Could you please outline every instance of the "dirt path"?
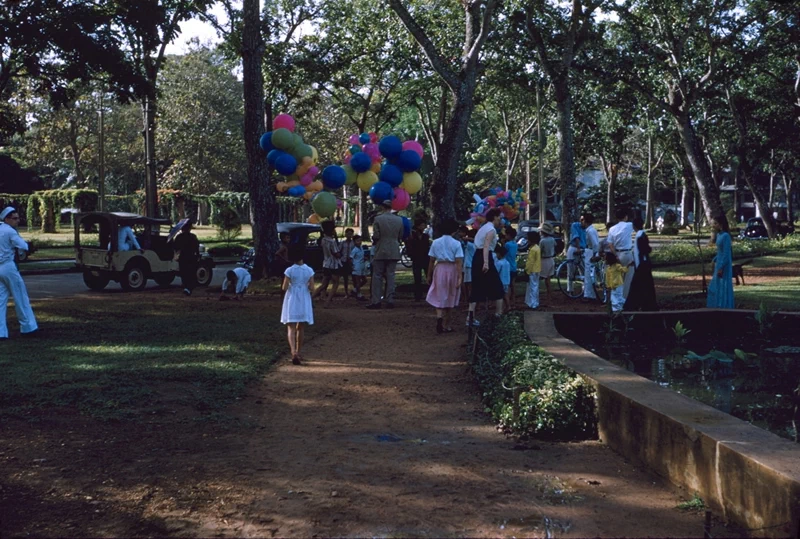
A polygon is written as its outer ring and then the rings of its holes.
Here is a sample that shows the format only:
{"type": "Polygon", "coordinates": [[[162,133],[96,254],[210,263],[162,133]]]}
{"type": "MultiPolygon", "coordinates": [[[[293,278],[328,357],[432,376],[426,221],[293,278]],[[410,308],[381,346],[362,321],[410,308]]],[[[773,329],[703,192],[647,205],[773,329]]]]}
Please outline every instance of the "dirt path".
{"type": "Polygon", "coordinates": [[[335,317],[339,323],[331,333],[316,336],[305,348],[306,364],[293,367],[285,358],[229,410],[227,423],[203,423],[188,416],[179,421],[156,419],[146,425],[99,424],[78,414],[44,419],[39,423],[8,422],[0,432],[0,461],[2,465],[0,535],[66,536],[373,537],[651,536],[701,537],[704,516],[674,509],[683,494],[630,464],[598,442],[569,443],[517,442],[498,433],[482,409],[479,393],[464,362],[465,328],[460,323],[455,334],[436,336],[432,311],[422,303],[400,301],[397,310],[366,311],[352,302],[317,311],[317,316],[335,317]]]}

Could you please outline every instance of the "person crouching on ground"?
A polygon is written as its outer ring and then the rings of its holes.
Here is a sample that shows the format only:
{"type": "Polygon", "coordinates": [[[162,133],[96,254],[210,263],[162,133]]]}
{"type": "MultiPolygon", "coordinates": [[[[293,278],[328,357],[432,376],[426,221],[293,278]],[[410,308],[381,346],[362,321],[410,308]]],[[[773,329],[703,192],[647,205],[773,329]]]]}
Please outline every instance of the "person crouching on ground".
{"type": "Polygon", "coordinates": [[[289,257],[293,265],[285,270],[282,288],[284,295],[281,316],[281,323],[287,325],[288,338],[293,365],[300,365],[302,360],[301,351],[305,324],[313,325],[314,321],[311,295],[314,289],[314,270],[303,262],[304,247],[300,245],[294,245],[289,248],[289,257]]]}
{"type": "Polygon", "coordinates": [[[539,246],[540,236],[538,232],[534,231],[530,231],[527,235],[528,245],[529,245],[528,256],[525,267],[525,271],[528,275],[528,282],[525,299],[526,305],[532,309],[538,309],[539,305],[539,281],[541,269],[541,251],[539,246]]]}
{"type": "Polygon", "coordinates": [[[432,243],[428,253],[429,261],[426,275],[429,286],[426,301],[436,309],[437,321],[436,330],[439,334],[452,332],[451,321],[451,310],[459,304],[462,280],[463,249],[459,240],[452,236],[458,231],[458,225],[453,221],[446,221],[442,226],[443,235],[432,243]]]}
{"type": "Polygon", "coordinates": [[[350,254],[350,258],[352,262],[352,268],[353,290],[358,301],[368,301],[361,293],[361,288],[365,285],[368,273],[367,263],[362,245],[362,237],[356,234],[353,238],[353,247],[350,254]]]}
{"type": "Polygon", "coordinates": [[[13,297],[17,316],[20,326],[21,335],[30,335],[38,330],[38,326],[32,310],[24,282],[15,263],[16,249],[28,251],[28,245],[19,235],[16,229],[19,223],[19,213],[12,207],[6,207],[0,214],[0,340],[8,339],[9,335],[6,320],[6,314],[9,297],[13,297]]]}
{"type": "Polygon", "coordinates": [[[251,274],[244,268],[238,267],[234,269],[227,271],[226,278],[223,282],[221,291],[220,300],[225,300],[229,299],[227,295],[229,293],[234,295],[233,300],[239,300],[243,299],[244,295],[251,280],[251,274]]]}

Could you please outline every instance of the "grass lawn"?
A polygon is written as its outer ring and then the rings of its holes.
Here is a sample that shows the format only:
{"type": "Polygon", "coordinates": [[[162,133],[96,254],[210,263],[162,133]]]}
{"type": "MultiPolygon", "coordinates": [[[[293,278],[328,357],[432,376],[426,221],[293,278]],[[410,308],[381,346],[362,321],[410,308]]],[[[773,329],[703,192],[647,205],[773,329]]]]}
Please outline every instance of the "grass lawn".
{"type": "MultiPolygon", "coordinates": [[[[788,252],[733,261],[738,264],[750,259],[745,268],[764,268],[776,266],[783,264],[798,263],[800,260],[800,252],[796,251],[788,252]]],[[[655,278],[667,278],[701,274],[701,264],[699,263],[657,267],[652,271],[655,278]]],[[[710,263],[705,263],[705,270],[709,279],[712,268],[710,263]]]]}
{"type": "MultiPolygon", "coordinates": [[[[35,419],[44,409],[61,408],[66,412],[77,411],[102,419],[115,420],[143,420],[150,416],[177,414],[186,407],[201,411],[204,418],[215,419],[225,406],[241,394],[246,384],[263,374],[279,355],[288,350],[285,327],[280,322],[280,297],[249,298],[244,301],[218,302],[216,293],[189,298],[166,292],[73,298],[38,303],[34,309],[43,333],[35,337],[20,338],[13,309],[9,312],[11,339],[0,342],[0,416],[14,416],[35,419]]],[[[331,330],[333,322],[323,316],[319,323],[306,330],[309,337],[331,330]]]]}

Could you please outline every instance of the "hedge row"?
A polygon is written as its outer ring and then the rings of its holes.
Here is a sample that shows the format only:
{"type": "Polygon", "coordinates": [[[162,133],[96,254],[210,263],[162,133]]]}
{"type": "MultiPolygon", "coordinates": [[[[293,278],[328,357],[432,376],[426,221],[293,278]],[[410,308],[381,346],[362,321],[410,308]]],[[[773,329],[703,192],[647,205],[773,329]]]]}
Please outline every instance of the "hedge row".
{"type": "MultiPolygon", "coordinates": [[[[800,234],[792,234],[780,239],[746,240],[735,239],[732,243],[733,258],[737,259],[781,253],[794,250],[800,250],[800,234]]],[[[689,241],[662,246],[655,246],[651,255],[653,266],[661,266],[692,263],[700,262],[700,254],[697,247],[697,243],[689,241]]],[[[701,240],[702,254],[704,261],[709,262],[716,254],[715,246],[707,246],[707,240],[701,240]]]]}
{"type": "Polygon", "coordinates": [[[581,377],[528,339],[523,326],[522,313],[517,312],[498,317],[489,317],[481,326],[478,332],[479,341],[470,363],[482,391],[486,408],[504,431],[520,435],[535,435],[539,437],[566,440],[597,438],[597,428],[593,387],[581,377]]]}

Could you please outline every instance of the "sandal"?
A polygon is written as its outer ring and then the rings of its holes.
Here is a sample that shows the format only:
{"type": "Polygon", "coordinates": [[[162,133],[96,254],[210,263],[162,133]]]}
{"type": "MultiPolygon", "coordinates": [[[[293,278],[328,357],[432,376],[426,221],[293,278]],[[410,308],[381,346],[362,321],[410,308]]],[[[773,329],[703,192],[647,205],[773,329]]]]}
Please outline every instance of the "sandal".
{"type": "Polygon", "coordinates": [[[299,355],[296,355],[292,356],[292,363],[295,365],[300,365],[301,363],[301,359],[299,355]]]}

